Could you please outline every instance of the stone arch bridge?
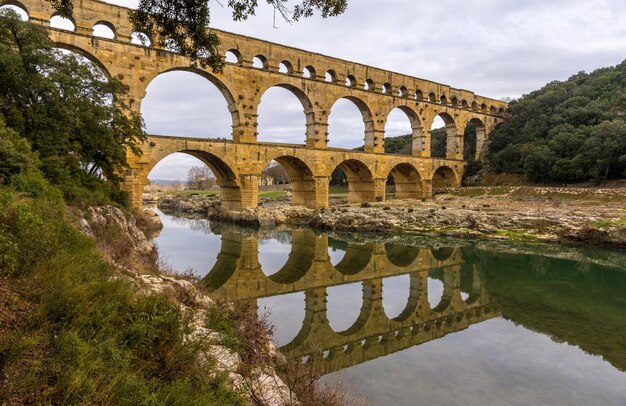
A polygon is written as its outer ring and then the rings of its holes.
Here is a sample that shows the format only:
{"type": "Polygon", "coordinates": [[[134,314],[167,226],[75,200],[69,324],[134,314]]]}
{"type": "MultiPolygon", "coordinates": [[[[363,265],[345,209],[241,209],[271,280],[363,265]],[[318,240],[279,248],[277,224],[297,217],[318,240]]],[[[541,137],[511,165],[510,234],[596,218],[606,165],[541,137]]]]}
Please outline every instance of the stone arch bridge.
{"type": "Polygon", "coordinates": [[[304,291],[304,318],[296,338],[280,347],[281,353],[292,358],[305,358],[324,374],[433,340],[464,329],[471,325],[496,317],[500,314],[496,301],[485,290],[476,266],[464,263],[462,249],[453,247],[435,249],[378,243],[359,244],[346,243],[344,258],[333,266],[328,255],[329,241],[328,235],[319,235],[308,229],[291,231],[291,253],[281,269],[269,276],[262,271],[258,256],[258,236],[230,230],[226,226],[222,232],[222,244],[215,265],[203,280],[212,297],[229,301],[255,301],[260,298],[304,291]],[[360,282],[362,290],[362,306],[356,322],[344,331],[336,331],[331,327],[327,313],[327,291],[331,286],[360,282]],[[408,300],[400,314],[392,318],[387,315],[383,302],[383,279],[400,275],[410,275],[408,300]],[[437,305],[432,308],[429,300],[428,279],[431,275],[443,281],[443,293],[437,305]],[[469,295],[464,299],[461,293],[462,289],[469,295]],[[437,269],[436,276],[429,273],[437,269]]]}
{"type": "Polygon", "coordinates": [[[130,9],[94,0],[84,0],[76,5],[72,21],[76,29],[72,31],[49,27],[54,11],[47,0],[1,0],[0,5],[15,5],[25,10],[31,22],[47,27],[55,46],[80,53],[98,66],[110,77],[118,77],[129,87],[130,107],[139,113],[148,84],[161,73],[179,70],[195,72],[213,83],[223,94],[232,118],[232,141],[150,135],[142,147],[143,155],[137,156],[129,152],[130,169],[125,175],[124,187],[130,194],[133,205],[142,206],[142,193],[149,172],[158,161],[171,153],[184,152],[200,158],[213,170],[221,187],[224,208],[235,210],[256,206],[259,179],[264,166],[275,159],[287,169],[293,185],[293,204],[325,208],[328,204],[328,182],[333,169],[340,165],[349,180],[349,198],[352,203],[385,200],[384,187],[387,178],[391,173],[396,184],[397,198],[412,198],[431,195],[433,187],[458,186],[465,166],[463,159],[464,129],[470,122],[477,129],[476,154],[480,155],[488,135],[505,117],[508,103],[476,95],[470,91],[307,51],[227,32],[216,30],[227,62],[221,74],[193,67],[188,59],[169,50],[131,42],[134,33],[127,17],[130,9]],[[257,142],[257,111],[262,95],[273,86],[290,90],[300,100],[306,118],[305,145],[286,145],[257,142]],[[365,129],[363,135],[364,152],[328,148],[328,118],[332,105],[341,98],[352,101],[361,112],[365,129]],[[389,113],[397,107],[407,115],[412,127],[412,155],[384,154],[384,129],[389,113]],[[431,159],[431,126],[437,115],[444,120],[447,133],[446,158],[431,159]],[[94,28],[102,24],[113,32],[113,38],[94,37],[94,28]]]}

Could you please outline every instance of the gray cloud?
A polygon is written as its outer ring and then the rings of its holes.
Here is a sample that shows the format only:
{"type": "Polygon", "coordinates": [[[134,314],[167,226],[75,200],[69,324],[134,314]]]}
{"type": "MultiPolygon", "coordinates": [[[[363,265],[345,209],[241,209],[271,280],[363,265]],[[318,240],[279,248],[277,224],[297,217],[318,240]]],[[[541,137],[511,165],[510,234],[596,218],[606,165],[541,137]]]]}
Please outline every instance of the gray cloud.
{"type": "MultiPolygon", "coordinates": [[[[448,84],[494,98],[518,97],[553,80],[563,80],[573,74],[619,63],[626,58],[626,3],[622,0],[553,0],[549,1],[453,0],[350,0],[347,12],[339,17],[325,20],[317,16],[291,25],[277,19],[278,29],[273,28],[273,10],[262,3],[255,16],[244,22],[232,22],[230,10],[211,0],[212,26],[227,30],[448,84]]],[[[154,97],[154,101],[144,102],[143,112],[150,132],[153,127],[169,134],[204,136],[229,131],[230,117],[221,94],[214,92],[215,100],[197,86],[182,87],[189,78],[153,84],[147,97],[154,97]]],[[[299,143],[304,143],[304,117],[301,106],[294,96],[272,92],[272,97],[264,98],[259,111],[260,139],[299,143]]],[[[342,103],[331,111],[329,145],[343,147],[362,145],[362,123],[352,106],[342,103]]],[[[394,113],[387,125],[389,135],[398,135],[408,130],[408,120],[394,113]]],[[[121,4],[132,5],[129,1],[119,0],[121,4]]]]}

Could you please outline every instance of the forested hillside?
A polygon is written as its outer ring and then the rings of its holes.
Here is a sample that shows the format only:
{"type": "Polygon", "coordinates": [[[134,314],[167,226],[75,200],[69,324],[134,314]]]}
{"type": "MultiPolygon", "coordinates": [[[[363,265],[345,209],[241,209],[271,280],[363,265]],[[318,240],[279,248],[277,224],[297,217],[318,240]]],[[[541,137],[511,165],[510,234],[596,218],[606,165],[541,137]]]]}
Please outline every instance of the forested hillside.
{"type": "Polygon", "coordinates": [[[487,157],[492,170],[526,175],[529,180],[537,182],[571,182],[591,180],[600,181],[608,179],[626,177],[626,61],[614,67],[602,68],[589,74],[581,72],[563,82],[555,81],[511,103],[511,115],[504,124],[498,127],[491,135],[487,157]]]}

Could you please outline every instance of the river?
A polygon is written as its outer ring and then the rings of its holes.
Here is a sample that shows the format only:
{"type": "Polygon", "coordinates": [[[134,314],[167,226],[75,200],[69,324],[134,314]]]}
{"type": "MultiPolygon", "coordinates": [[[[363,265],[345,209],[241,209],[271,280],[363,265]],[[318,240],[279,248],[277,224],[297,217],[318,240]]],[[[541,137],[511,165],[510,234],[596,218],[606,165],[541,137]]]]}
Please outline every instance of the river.
{"type": "Polygon", "coordinates": [[[626,252],[598,248],[429,239],[417,237],[326,233],[309,229],[260,230],[167,215],[157,210],[165,228],[155,239],[162,259],[176,272],[194,272],[214,299],[255,301],[260,315],[267,317],[275,327],[275,340],[285,355],[324,371],[323,382],[342,381],[349,391],[365,399],[368,405],[482,405],[489,404],[522,405],[626,405],[626,252]]]}

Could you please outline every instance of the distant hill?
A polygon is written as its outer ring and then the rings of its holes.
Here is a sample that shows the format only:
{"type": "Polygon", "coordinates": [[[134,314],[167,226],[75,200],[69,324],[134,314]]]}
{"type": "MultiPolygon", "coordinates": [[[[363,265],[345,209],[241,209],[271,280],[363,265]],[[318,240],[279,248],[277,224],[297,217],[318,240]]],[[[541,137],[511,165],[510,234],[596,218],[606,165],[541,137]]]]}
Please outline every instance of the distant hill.
{"type": "Polygon", "coordinates": [[[599,181],[626,177],[626,60],[617,66],[599,69],[589,74],[581,72],[564,81],[555,81],[511,103],[511,116],[491,134],[487,155],[490,168],[498,172],[522,174],[534,182],[558,182],[599,181]]]}

